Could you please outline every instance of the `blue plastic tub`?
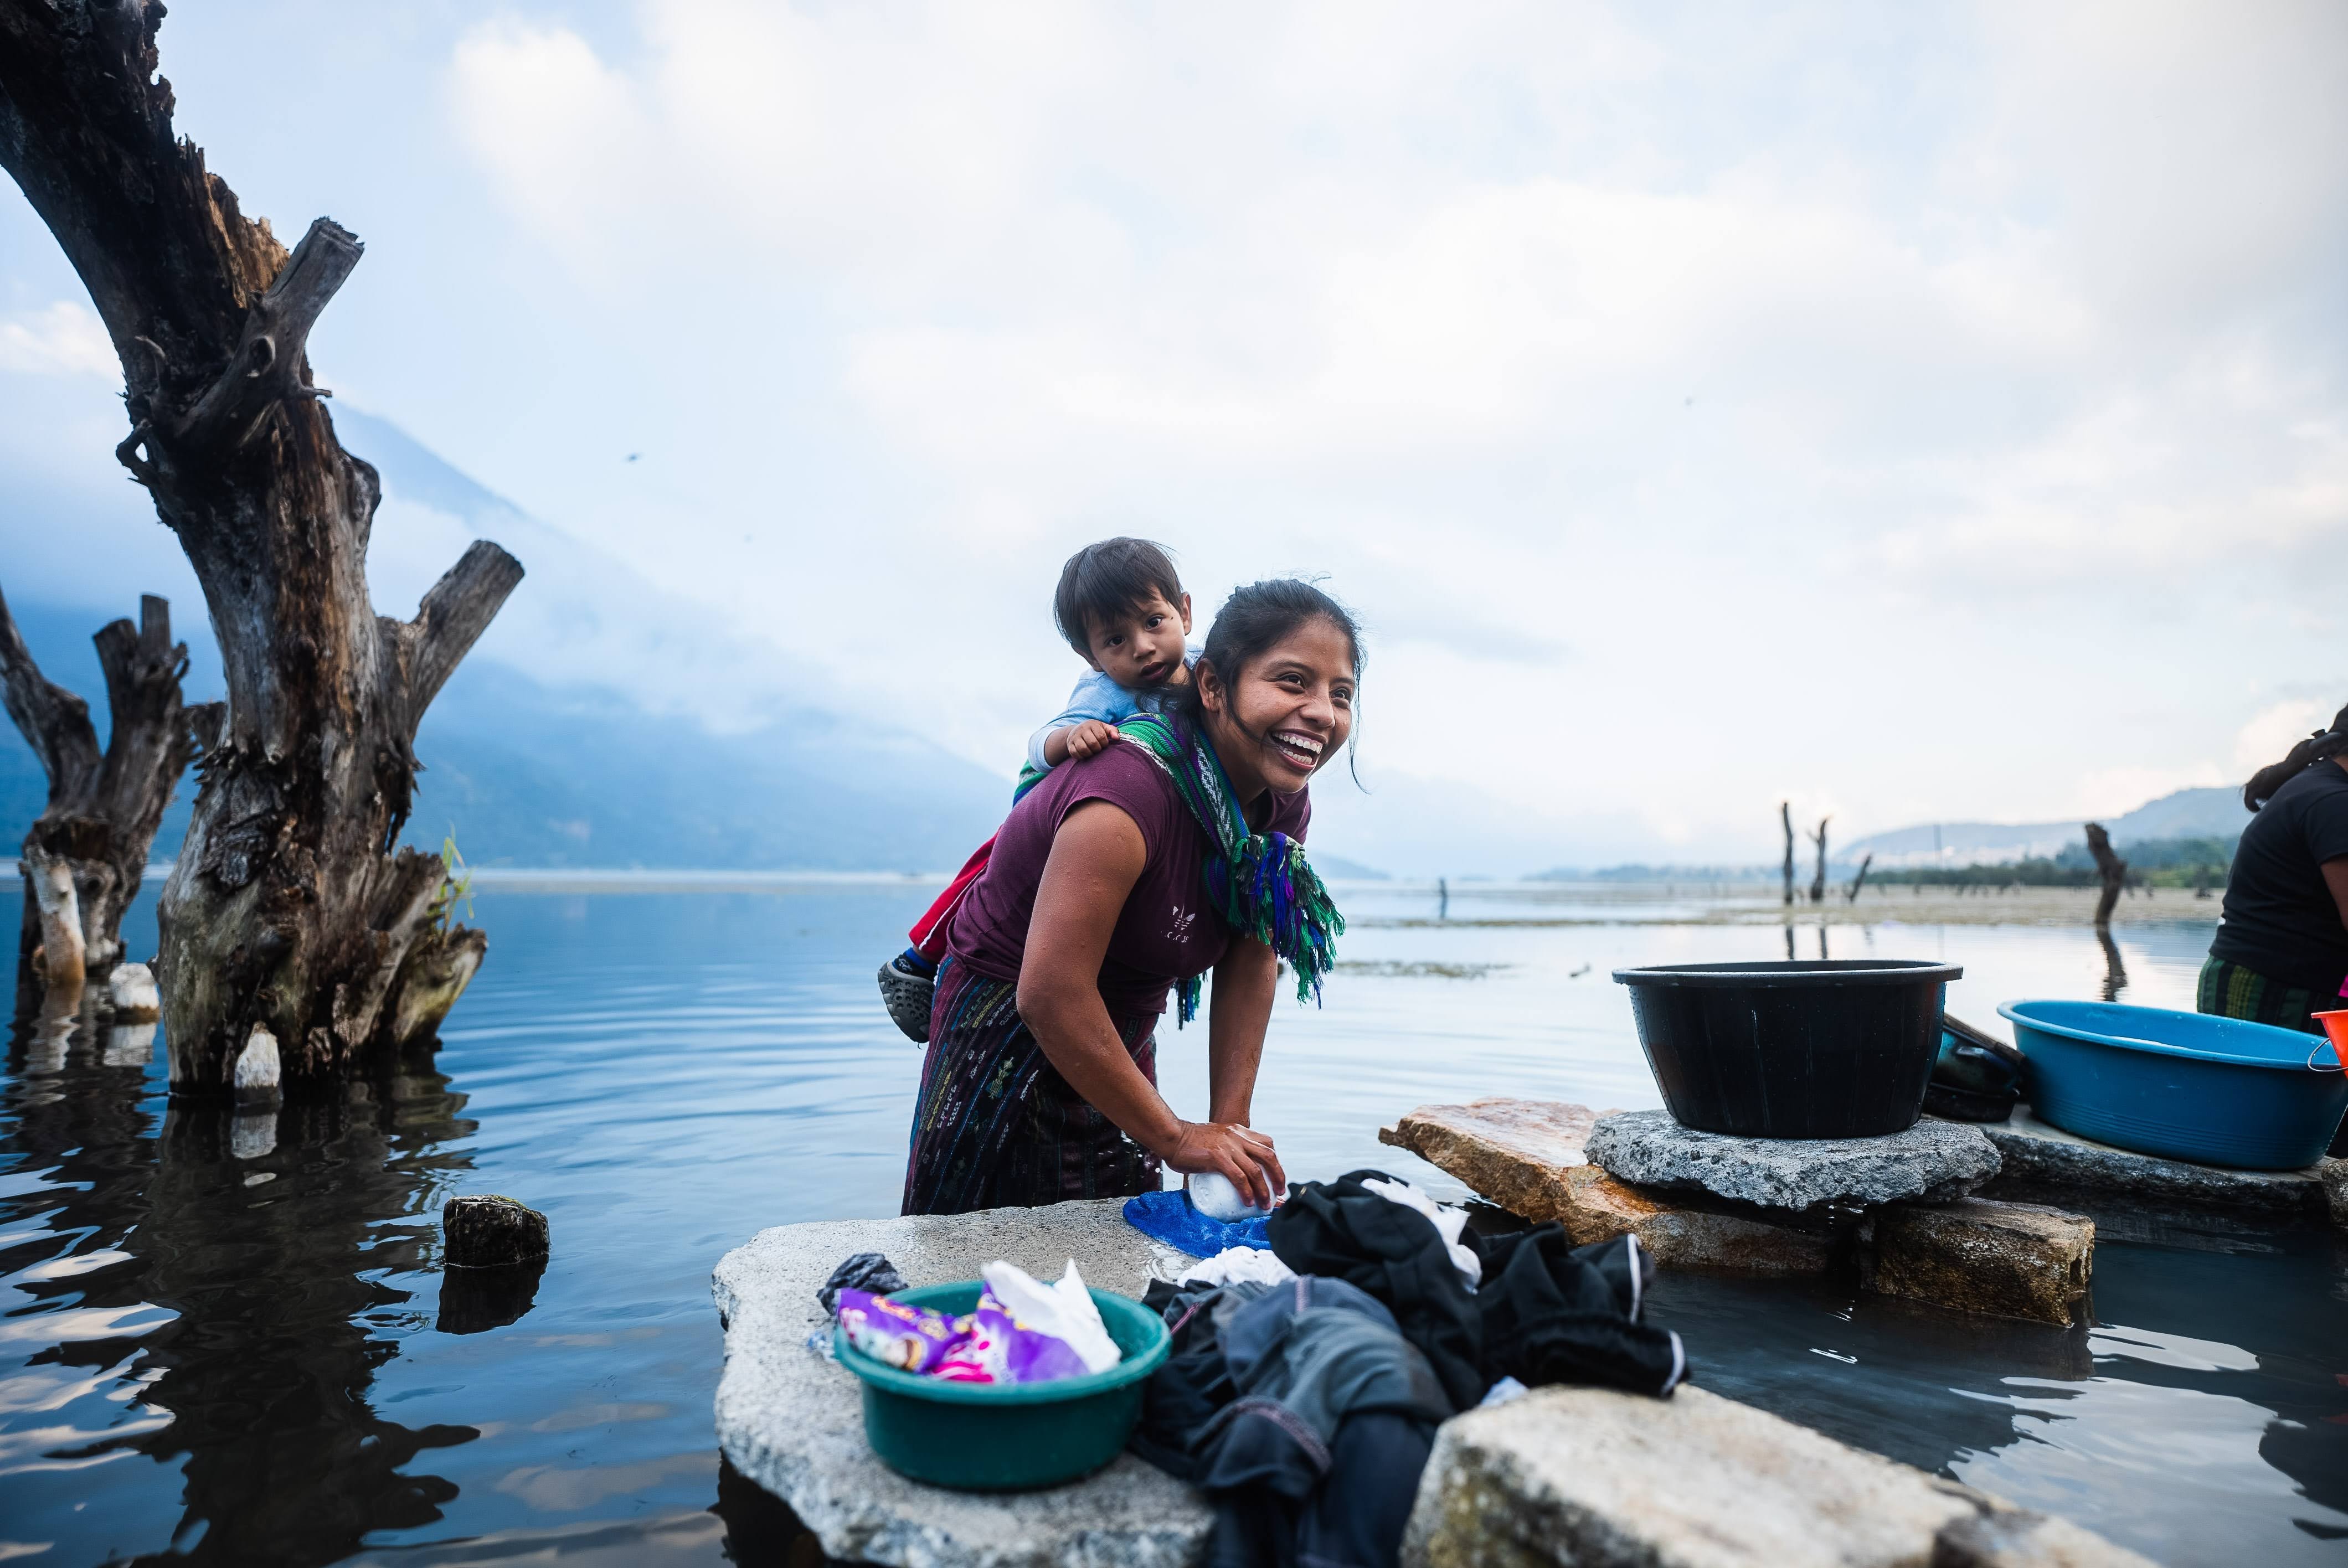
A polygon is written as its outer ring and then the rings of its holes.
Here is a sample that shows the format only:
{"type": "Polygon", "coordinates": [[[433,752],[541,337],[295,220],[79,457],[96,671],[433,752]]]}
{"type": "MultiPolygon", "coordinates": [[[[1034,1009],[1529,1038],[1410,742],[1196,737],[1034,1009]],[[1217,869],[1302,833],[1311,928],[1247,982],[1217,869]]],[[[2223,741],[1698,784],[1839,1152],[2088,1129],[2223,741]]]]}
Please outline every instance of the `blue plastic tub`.
{"type": "Polygon", "coordinates": [[[2025,999],[2000,1005],[2025,1057],[2024,1093],[2037,1117],[2060,1129],[2132,1151],[2214,1165],[2259,1170],[2301,1168],[2322,1158],[2348,1106],[2348,1079],[2339,1070],[2333,1046],[2322,1036],[2211,1015],[2110,1003],[2025,999]]]}

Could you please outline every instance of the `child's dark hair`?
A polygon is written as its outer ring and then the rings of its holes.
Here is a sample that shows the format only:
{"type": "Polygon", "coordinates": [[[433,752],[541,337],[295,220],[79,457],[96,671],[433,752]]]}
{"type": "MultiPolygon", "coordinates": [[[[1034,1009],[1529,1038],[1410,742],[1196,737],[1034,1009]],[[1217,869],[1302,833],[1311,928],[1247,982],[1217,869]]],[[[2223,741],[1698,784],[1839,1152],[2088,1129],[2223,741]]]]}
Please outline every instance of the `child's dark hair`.
{"type": "Polygon", "coordinates": [[[1154,592],[1179,609],[1184,591],[1169,554],[1164,547],[1146,539],[1119,537],[1093,543],[1076,552],[1064,566],[1054,599],[1055,621],[1062,635],[1080,656],[1089,659],[1091,630],[1143,603],[1154,592]]]}
{"type": "MultiPolygon", "coordinates": [[[[1228,691],[1234,685],[1243,670],[1301,629],[1316,620],[1326,621],[1343,633],[1348,643],[1353,671],[1358,681],[1365,661],[1359,626],[1354,615],[1334,599],[1312,583],[1298,578],[1264,579],[1235,589],[1217,612],[1200,658],[1228,691]]],[[[1174,697],[1173,708],[1191,724],[1203,726],[1204,712],[1200,683],[1195,678],[1174,697]]]]}
{"type": "Polygon", "coordinates": [[[2284,784],[2312,765],[2348,753],[2348,707],[2343,707],[2333,718],[2328,730],[2319,730],[2298,743],[2284,758],[2260,770],[2243,787],[2243,803],[2252,813],[2260,809],[2284,784]]]}

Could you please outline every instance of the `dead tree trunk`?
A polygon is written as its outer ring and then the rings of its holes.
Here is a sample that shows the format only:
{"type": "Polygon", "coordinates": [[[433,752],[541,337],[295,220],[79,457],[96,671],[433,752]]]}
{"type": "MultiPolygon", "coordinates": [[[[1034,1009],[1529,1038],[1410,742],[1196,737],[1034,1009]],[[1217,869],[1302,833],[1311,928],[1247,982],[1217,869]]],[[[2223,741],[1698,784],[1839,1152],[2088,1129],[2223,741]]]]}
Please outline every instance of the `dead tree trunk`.
{"type": "Polygon", "coordinates": [[[172,91],[155,73],[162,6],[150,0],[0,0],[0,157],[85,282],[124,365],[131,430],[115,453],[178,536],[207,597],[230,693],[223,736],[203,759],[190,834],[161,897],[159,968],[176,1092],[225,1092],[236,1056],[258,1025],[282,1042],[286,1089],[340,1078],[359,1054],[388,1037],[411,975],[447,993],[449,961],[469,972],[486,944],[481,934],[448,927],[436,905],[445,879],[438,859],[396,847],[414,789],[413,737],[425,709],[521,577],[520,565],[494,544],[476,542],[406,623],[372,613],[364,564],[379,489],[375,470],[341,449],[305,359],[308,333],[362,254],[355,236],[321,218],[290,256],[171,128],[172,91]]]}
{"type": "Polygon", "coordinates": [[[1872,856],[1870,852],[1863,857],[1861,864],[1848,892],[1847,903],[1855,904],[1862,890],[1868,872],[1871,866],[1872,856]]]}
{"type": "Polygon", "coordinates": [[[102,982],[125,956],[118,931],[124,912],[138,892],[157,827],[184,770],[219,727],[221,705],[183,706],[180,681],[188,663],[186,646],[171,642],[168,601],[144,595],[140,626],[118,619],[94,636],[108,690],[109,737],[102,753],[84,700],[45,679],[28,652],[4,600],[0,598],[0,669],[8,712],[43,764],[48,782],[47,804],[23,841],[21,867],[26,890],[18,969],[20,1001],[32,1000],[28,988],[46,993],[77,989],[86,976],[102,982]]]}
{"type": "Polygon", "coordinates": [[[1781,823],[1784,839],[1783,886],[1783,899],[1785,907],[1791,907],[1795,900],[1795,832],[1791,825],[1789,803],[1781,802],[1781,823]]]}
{"type": "Polygon", "coordinates": [[[1828,829],[1830,815],[1821,818],[1815,833],[1811,835],[1816,846],[1816,870],[1809,892],[1809,901],[1814,905],[1822,903],[1825,892],[1827,858],[1828,829]]]}
{"type": "Polygon", "coordinates": [[[2108,927],[2112,913],[2125,886],[2127,869],[2127,864],[2113,850],[2106,830],[2098,824],[2089,823],[2085,825],[2085,833],[2090,853],[2096,863],[2102,885],[2094,921],[2097,928],[2108,927]]]}

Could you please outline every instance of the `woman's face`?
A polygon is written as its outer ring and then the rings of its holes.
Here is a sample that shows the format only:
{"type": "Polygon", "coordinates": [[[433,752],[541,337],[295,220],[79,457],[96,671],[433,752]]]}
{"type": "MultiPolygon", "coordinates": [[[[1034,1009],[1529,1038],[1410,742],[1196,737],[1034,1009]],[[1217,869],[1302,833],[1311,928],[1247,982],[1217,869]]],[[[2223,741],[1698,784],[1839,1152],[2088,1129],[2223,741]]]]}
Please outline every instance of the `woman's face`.
{"type": "Polygon", "coordinates": [[[1203,677],[1200,695],[1208,713],[1216,750],[1243,802],[1266,788],[1286,795],[1304,788],[1313,774],[1337,753],[1350,735],[1356,684],[1353,645],[1344,630],[1327,620],[1314,619],[1244,667],[1235,682],[1226,682],[1210,668],[1203,677]]]}

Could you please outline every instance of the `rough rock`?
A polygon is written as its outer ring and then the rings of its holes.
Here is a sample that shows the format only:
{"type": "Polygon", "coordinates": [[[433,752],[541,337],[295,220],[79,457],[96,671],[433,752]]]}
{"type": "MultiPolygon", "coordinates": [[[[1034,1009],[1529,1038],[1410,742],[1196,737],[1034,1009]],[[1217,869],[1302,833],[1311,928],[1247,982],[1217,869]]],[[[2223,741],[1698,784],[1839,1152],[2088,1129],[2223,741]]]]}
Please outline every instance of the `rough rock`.
{"type": "Polygon", "coordinates": [[[1836,1248],[1832,1235],[1691,1204],[1670,1194],[1635,1189],[1591,1165],[1568,1173],[1564,1184],[1570,1207],[1558,1216],[1576,1245],[1633,1233],[1661,1266],[1760,1276],[1811,1275],[1825,1272],[1835,1264],[1836,1248]]]}
{"type": "Polygon", "coordinates": [[[1877,1138],[1830,1140],[1775,1140],[1730,1136],[1683,1128],[1666,1111],[1621,1113],[1598,1120],[1585,1147],[1586,1158],[1619,1179],[1642,1187],[1694,1188],[1767,1208],[1802,1210],[1830,1203],[1869,1206],[1904,1200],[1945,1201],[1966,1195],[1998,1173],[2000,1154],[1978,1127],[1927,1119],[1902,1132],[1877,1138]]]}
{"type": "Polygon", "coordinates": [[[450,1196],[442,1210],[443,1261],[448,1266],[462,1268],[506,1267],[544,1259],[549,1255],[549,1227],[545,1215],[509,1197],[494,1194],[450,1196]]]}
{"type": "Polygon", "coordinates": [[[1666,1400],[1598,1389],[1559,1388],[1456,1418],[1440,1430],[1407,1527],[1402,1561],[1411,1568],[1522,1568],[1550,1563],[1583,1568],[2149,1568],[2144,1560],[2069,1524],[2038,1532],[2020,1527],[2033,1520],[2002,1501],[1845,1445],[1751,1407],[1686,1387],[1666,1400]],[[2010,1517],[2016,1527],[1986,1532],[1977,1522],[2010,1517]]]}
{"type": "Polygon", "coordinates": [[[1873,1215],[1873,1245],[1868,1262],[1868,1286],[1880,1293],[1968,1313],[2068,1325],[2084,1307],[2091,1278],[2096,1225],[2087,1217],[2044,1205],[1970,1199],[1945,1205],[1900,1204],[1873,1215]]]}
{"type": "Polygon", "coordinates": [[[2348,1159],[2326,1158],[2319,1166],[2332,1223],[2337,1226],[2348,1229],[2348,1159]]]}
{"type": "Polygon", "coordinates": [[[116,1021],[127,1024],[160,1019],[160,993],[149,966],[137,963],[124,963],[115,967],[108,978],[108,1005],[116,1021]]]}
{"type": "Polygon", "coordinates": [[[2326,1208],[2324,1163],[2298,1171],[2277,1172],[2234,1170],[2137,1153],[2075,1135],[2037,1120],[2027,1106],[2018,1106],[2009,1122],[1979,1127],[1998,1150],[2003,1163],[1996,1187],[2019,1194],[2074,1190],[2108,1192],[2142,1203],[2199,1205],[2231,1209],[2321,1213],[2326,1208]]]}
{"type": "Polygon", "coordinates": [[[1694,1205],[1675,1194],[1638,1191],[1583,1161],[1583,1142],[1601,1112],[1563,1102],[1491,1097],[1457,1106],[1421,1106],[1380,1132],[1381,1142],[1420,1154],[1489,1201],[1532,1223],[1557,1219],[1577,1246],[1632,1233],[1663,1266],[1768,1276],[1817,1274],[1831,1266],[1835,1249],[1829,1236],[1694,1205]]]}
{"type": "Polygon", "coordinates": [[[973,1279],[984,1263],[1004,1257],[1043,1277],[1056,1277],[1073,1257],[1088,1285],[1138,1296],[1153,1275],[1176,1275],[1194,1260],[1152,1242],[1123,1221],[1118,1199],[953,1215],[816,1223],[767,1229],[719,1262],[712,1286],[726,1333],[726,1361],[715,1404],[720,1448],[738,1471],[790,1505],[833,1559],[928,1568],[1037,1568],[1068,1563],[1093,1568],[1184,1568],[1202,1553],[1212,1514],[1198,1492],[1127,1453],[1097,1476],[1047,1491],[1004,1495],[959,1493],[914,1483],[882,1467],[864,1441],[859,1386],[850,1373],[808,1348],[808,1337],[826,1324],[815,1293],[839,1261],[855,1253],[881,1252],[915,1285],[973,1279]]]}
{"type": "Polygon", "coordinates": [[[1942,1528],[1934,1540],[1931,1568],[2116,1568],[2116,1564],[2143,1563],[2143,1559],[2069,1522],[2014,1507],[1974,1514],[1942,1528]]]}
{"type": "Polygon", "coordinates": [[[281,1062],[277,1040],[268,1030],[256,1023],[235,1058],[232,1078],[233,1095],[238,1105],[259,1106],[276,1104],[280,1095],[281,1062]]]}
{"type": "Polygon", "coordinates": [[[1555,1190],[1566,1171],[1585,1165],[1584,1145],[1598,1117],[1612,1113],[1566,1102],[1495,1096],[1479,1098],[1462,1105],[1420,1106],[1379,1132],[1380,1142],[1413,1152],[1453,1175],[1487,1200],[1527,1218],[1561,1217],[1536,1212],[1555,1200],[1555,1190]]]}

